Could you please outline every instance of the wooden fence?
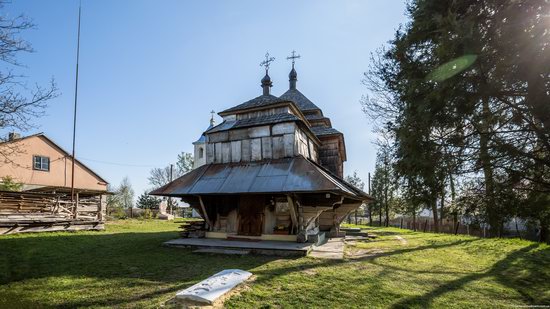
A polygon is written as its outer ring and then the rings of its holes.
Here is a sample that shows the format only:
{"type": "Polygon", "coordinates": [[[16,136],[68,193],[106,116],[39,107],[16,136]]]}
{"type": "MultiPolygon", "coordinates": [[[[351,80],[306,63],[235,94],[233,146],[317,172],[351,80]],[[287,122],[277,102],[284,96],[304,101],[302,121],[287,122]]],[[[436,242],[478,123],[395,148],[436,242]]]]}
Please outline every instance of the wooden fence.
{"type": "Polygon", "coordinates": [[[7,234],[25,232],[75,230],[90,229],[104,229],[105,207],[105,198],[100,195],[85,197],[78,197],[74,203],[65,195],[46,193],[18,192],[0,191],[0,234],[7,234]]]}
{"type": "MultiPolygon", "coordinates": [[[[489,237],[489,232],[488,228],[478,225],[470,224],[456,223],[450,220],[444,220],[442,224],[439,225],[439,233],[468,235],[480,237],[489,237]]],[[[413,221],[412,218],[405,217],[391,219],[388,226],[424,232],[435,232],[433,221],[433,219],[424,217],[420,217],[413,221]]],[[[515,230],[517,229],[505,229],[503,237],[519,237],[531,240],[537,240],[537,236],[535,231],[531,229],[515,230]]],[[[357,223],[368,225],[368,218],[364,217],[357,217],[357,223]]],[[[379,226],[379,221],[377,217],[376,219],[373,219],[372,226],[379,226]]],[[[355,218],[351,216],[350,223],[355,223],[355,218]]]]}

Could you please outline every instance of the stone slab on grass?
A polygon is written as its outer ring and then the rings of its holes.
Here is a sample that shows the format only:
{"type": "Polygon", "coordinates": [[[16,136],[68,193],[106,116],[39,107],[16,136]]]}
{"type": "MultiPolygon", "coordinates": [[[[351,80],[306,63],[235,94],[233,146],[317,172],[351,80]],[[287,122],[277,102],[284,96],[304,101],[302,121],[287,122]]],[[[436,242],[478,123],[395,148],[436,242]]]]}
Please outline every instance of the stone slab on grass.
{"type": "Polygon", "coordinates": [[[188,300],[200,303],[209,304],[213,304],[217,299],[248,279],[253,274],[249,272],[237,269],[226,269],[186,289],[177,292],[176,299],[181,300],[188,300]]]}

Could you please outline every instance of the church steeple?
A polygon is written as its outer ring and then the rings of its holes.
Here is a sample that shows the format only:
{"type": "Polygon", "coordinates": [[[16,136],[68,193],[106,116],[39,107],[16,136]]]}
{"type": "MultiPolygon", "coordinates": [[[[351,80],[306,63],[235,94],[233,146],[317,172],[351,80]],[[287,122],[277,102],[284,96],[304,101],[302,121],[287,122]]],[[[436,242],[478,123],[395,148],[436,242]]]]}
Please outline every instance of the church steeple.
{"type": "Polygon", "coordinates": [[[273,57],[269,57],[269,53],[266,53],[265,58],[265,60],[260,63],[260,66],[264,66],[266,71],[265,75],[262,79],[261,82],[261,86],[263,90],[263,95],[269,95],[270,93],[270,88],[271,88],[273,84],[269,75],[268,74],[269,67],[271,62],[272,62],[276,59],[273,57]]]}
{"type": "Polygon", "coordinates": [[[215,125],[215,121],[214,117],[215,111],[213,110],[209,113],[211,113],[210,126],[210,127],[214,127],[215,125]]]}
{"type": "Polygon", "coordinates": [[[292,68],[289,74],[289,89],[294,90],[296,89],[297,75],[297,73],[294,66],[295,66],[295,59],[297,59],[301,57],[300,55],[296,55],[296,53],[293,49],[291,56],[288,56],[287,59],[288,60],[292,59],[292,68]]]}

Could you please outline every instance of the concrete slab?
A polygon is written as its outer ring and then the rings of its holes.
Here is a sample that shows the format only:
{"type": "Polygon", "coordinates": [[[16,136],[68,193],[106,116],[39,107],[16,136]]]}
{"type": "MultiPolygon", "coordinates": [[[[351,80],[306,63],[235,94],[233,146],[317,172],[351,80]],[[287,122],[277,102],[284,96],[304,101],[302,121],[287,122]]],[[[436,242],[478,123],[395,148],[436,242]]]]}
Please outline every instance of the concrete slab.
{"type": "Polygon", "coordinates": [[[237,269],[228,269],[220,272],[186,289],[177,292],[176,297],[177,299],[194,301],[202,303],[211,304],[220,297],[231,290],[235,287],[249,278],[253,274],[249,272],[237,269]]]}
{"type": "Polygon", "coordinates": [[[193,252],[198,253],[210,253],[219,254],[238,255],[245,255],[250,253],[250,250],[236,249],[213,248],[201,248],[203,249],[198,249],[193,251],[193,252]]]}
{"type": "Polygon", "coordinates": [[[289,255],[306,256],[312,247],[312,243],[302,243],[279,241],[254,241],[256,242],[234,240],[199,238],[182,238],[166,241],[163,245],[173,247],[179,247],[205,249],[211,248],[232,249],[247,249],[251,253],[273,255],[289,255]]]}
{"type": "Polygon", "coordinates": [[[326,243],[320,246],[314,246],[310,252],[309,256],[316,258],[327,259],[343,259],[344,255],[344,251],[345,245],[343,238],[332,238],[334,239],[329,239],[326,243]]]}

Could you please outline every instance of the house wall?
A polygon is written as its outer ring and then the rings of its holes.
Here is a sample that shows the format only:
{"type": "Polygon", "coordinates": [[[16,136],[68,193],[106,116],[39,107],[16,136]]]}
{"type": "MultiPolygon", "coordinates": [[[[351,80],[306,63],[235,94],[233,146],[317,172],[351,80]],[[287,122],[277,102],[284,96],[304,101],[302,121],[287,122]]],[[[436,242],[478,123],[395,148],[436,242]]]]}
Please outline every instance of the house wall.
{"type": "MultiPolygon", "coordinates": [[[[0,145],[3,149],[16,149],[9,157],[9,161],[3,159],[0,163],[0,177],[9,176],[29,187],[36,186],[36,187],[45,186],[71,187],[72,162],[71,158],[45,138],[40,136],[35,136],[26,138],[7,144],[0,145]],[[50,158],[50,171],[33,170],[33,155],[45,156],[50,158]]],[[[75,166],[75,188],[80,189],[106,191],[107,184],[76,161],[75,166]]]]}
{"type": "Polygon", "coordinates": [[[266,159],[277,159],[302,155],[316,162],[318,161],[318,146],[315,141],[311,138],[293,122],[288,122],[271,125],[267,125],[226,131],[207,134],[206,151],[206,163],[221,163],[258,161],[266,159]]]}

